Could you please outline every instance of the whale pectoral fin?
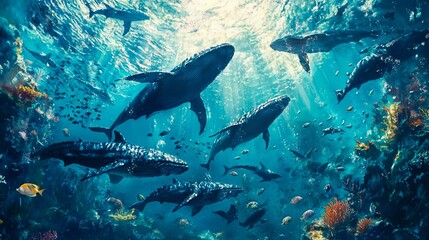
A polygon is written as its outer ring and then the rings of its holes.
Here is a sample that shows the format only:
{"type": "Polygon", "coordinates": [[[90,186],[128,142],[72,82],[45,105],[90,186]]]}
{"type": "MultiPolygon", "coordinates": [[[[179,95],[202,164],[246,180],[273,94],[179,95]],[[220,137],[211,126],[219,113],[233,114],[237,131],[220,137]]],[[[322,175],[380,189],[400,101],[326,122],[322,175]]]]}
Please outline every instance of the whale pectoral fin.
{"type": "Polygon", "coordinates": [[[308,54],[303,52],[303,53],[298,54],[299,61],[301,65],[306,72],[310,72],[310,68],[308,54]]]}
{"type": "Polygon", "coordinates": [[[122,176],[115,174],[109,174],[110,183],[115,184],[119,183],[123,178],[122,176]]]}
{"type": "Polygon", "coordinates": [[[124,21],[124,29],[123,36],[125,36],[129,31],[131,27],[131,21],[124,21]]]}
{"type": "Polygon", "coordinates": [[[191,110],[196,113],[198,120],[200,124],[200,130],[199,134],[201,135],[203,132],[205,128],[207,120],[206,111],[203,101],[199,95],[198,97],[194,99],[190,102],[191,104],[191,110]]]}
{"type": "Polygon", "coordinates": [[[126,160],[118,160],[114,162],[106,165],[98,169],[89,171],[81,180],[82,181],[89,179],[89,178],[97,176],[102,174],[107,173],[125,165],[128,161],[126,160]]]}
{"type": "Polygon", "coordinates": [[[268,129],[266,129],[263,133],[263,138],[266,144],[266,150],[268,147],[270,139],[270,135],[268,129]]]}
{"type": "Polygon", "coordinates": [[[194,216],[200,212],[203,207],[203,205],[199,205],[197,206],[193,206],[192,211],[191,217],[192,216],[194,216]]]}
{"type": "Polygon", "coordinates": [[[134,81],[142,83],[147,83],[158,82],[164,79],[169,79],[173,77],[173,74],[169,72],[143,72],[145,73],[141,73],[129,76],[119,79],[117,80],[125,80],[134,81]]]}
{"type": "Polygon", "coordinates": [[[173,210],[173,212],[177,211],[179,209],[189,203],[193,199],[198,196],[198,194],[194,192],[195,193],[190,194],[184,201],[176,206],[173,210]]]}

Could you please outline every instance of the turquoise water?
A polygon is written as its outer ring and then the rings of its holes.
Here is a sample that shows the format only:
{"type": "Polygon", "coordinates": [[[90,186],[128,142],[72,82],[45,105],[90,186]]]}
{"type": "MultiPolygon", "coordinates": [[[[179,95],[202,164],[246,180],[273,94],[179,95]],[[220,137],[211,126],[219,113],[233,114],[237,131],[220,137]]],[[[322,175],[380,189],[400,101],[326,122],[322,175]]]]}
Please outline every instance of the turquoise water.
{"type": "MultiPolygon", "coordinates": [[[[342,181],[348,178],[363,180],[369,165],[381,165],[389,176],[392,163],[386,164],[404,149],[417,149],[417,140],[412,133],[382,150],[387,143],[380,114],[387,114],[373,105],[388,106],[395,102],[406,102],[402,97],[411,75],[420,81],[419,89],[423,89],[427,79],[427,62],[423,54],[399,64],[381,79],[363,84],[359,90],[354,89],[338,104],[334,90],[343,88],[356,65],[366,54],[359,51],[377,44],[384,43],[414,30],[424,30],[428,25],[428,1],[393,2],[389,1],[211,1],[113,1],[108,4],[119,9],[135,9],[144,12],[150,19],[132,23],[130,31],[123,37],[124,23],[98,14],[90,18],[88,5],[94,10],[106,8],[100,1],[4,1],[0,16],[17,29],[23,44],[22,55],[28,76],[36,82],[38,91],[45,93],[51,100],[37,100],[26,109],[50,109],[56,118],[27,128],[29,137],[32,129],[36,129],[39,142],[22,141],[16,131],[12,138],[21,143],[14,148],[27,154],[50,144],[65,141],[108,141],[104,135],[90,131],[87,127],[109,127],[121,112],[147,84],[116,80],[137,73],[153,71],[170,71],[185,59],[207,48],[224,43],[234,45],[235,53],[229,64],[201,94],[207,111],[207,123],[204,133],[200,135],[198,121],[189,103],[145,117],[128,121],[116,128],[129,143],[175,155],[188,163],[190,169],[181,175],[140,178],[126,178],[118,184],[110,184],[106,174],[83,182],[78,181],[88,169],[75,165],[63,167],[58,160],[40,161],[33,159],[19,160],[29,165],[16,177],[7,179],[7,195],[2,205],[3,235],[5,239],[34,239],[37,234],[53,230],[58,232],[58,239],[138,239],[299,239],[306,234],[306,226],[323,217],[325,207],[335,195],[341,202],[349,196],[342,181]],[[245,189],[241,195],[206,207],[197,215],[191,218],[191,210],[185,207],[172,214],[172,203],[150,203],[135,221],[117,221],[108,215],[114,213],[106,199],[110,197],[120,199],[125,207],[135,203],[137,194],[148,195],[162,185],[171,184],[173,177],[183,181],[213,181],[239,185],[245,189]],[[269,128],[270,142],[267,150],[262,135],[239,146],[218,153],[208,172],[199,165],[206,162],[214,139],[209,137],[236,121],[243,115],[269,99],[286,94],[292,101],[269,128]],[[350,30],[380,31],[377,38],[365,38],[360,41],[338,45],[329,52],[309,53],[311,72],[303,71],[296,55],[272,50],[269,43],[287,35],[304,34],[316,31],[350,30]],[[212,212],[218,210],[227,211],[231,204],[237,205],[239,222],[243,222],[256,210],[245,205],[254,200],[267,212],[251,231],[240,227],[237,221],[230,224],[212,212]],[[239,169],[237,177],[230,174],[223,176],[224,166],[245,165],[259,166],[259,162],[280,175],[280,179],[264,182],[250,171],[239,169]],[[377,159],[365,159],[355,153],[356,140],[373,142],[384,152],[377,159]],[[19,194],[14,189],[27,181],[47,189],[42,197],[30,198],[19,194]],[[344,133],[322,136],[322,130],[331,126],[344,129],[344,133]],[[54,66],[42,62],[29,52],[49,54],[54,66]],[[314,149],[309,159],[298,159],[289,149],[305,154],[309,149],[314,149]],[[308,220],[301,220],[302,213],[311,208],[316,214],[308,220]],[[294,196],[302,196],[303,201],[296,205],[289,203],[294,196]],[[325,171],[319,172],[314,168],[329,161],[325,171]],[[293,217],[289,224],[282,225],[282,219],[287,216],[293,217]],[[398,87],[396,94],[388,91],[389,86],[398,87]],[[333,190],[327,194],[324,188],[329,183],[333,190]],[[181,140],[181,149],[176,148],[176,140],[181,140]],[[343,14],[337,14],[341,6],[345,7],[343,14]],[[266,189],[261,195],[256,194],[260,188],[266,189]],[[67,225],[73,217],[77,223],[67,225]],[[169,131],[165,136],[159,136],[162,131],[169,131]],[[67,128],[70,136],[62,132],[67,128]]],[[[418,223],[395,223],[395,217],[381,215],[373,221],[393,222],[394,228],[407,229],[421,239],[426,239],[427,233],[419,231],[418,223]]],[[[385,198],[373,199],[367,191],[362,208],[354,212],[353,226],[359,217],[370,216],[369,206],[372,202],[388,208],[395,206],[384,202],[385,198]]],[[[425,102],[407,107],[423,116],[419,109],[428,106],[425,102]]],[[[354,233],[346,237],[337,234],[336,239],[354,239],[354,233]]],[[[424,99],[426,93],[422,90],[419,96],[424,99]]],[[[28,121],[27,115],[21,114],[21,118],[28,121]]]]}

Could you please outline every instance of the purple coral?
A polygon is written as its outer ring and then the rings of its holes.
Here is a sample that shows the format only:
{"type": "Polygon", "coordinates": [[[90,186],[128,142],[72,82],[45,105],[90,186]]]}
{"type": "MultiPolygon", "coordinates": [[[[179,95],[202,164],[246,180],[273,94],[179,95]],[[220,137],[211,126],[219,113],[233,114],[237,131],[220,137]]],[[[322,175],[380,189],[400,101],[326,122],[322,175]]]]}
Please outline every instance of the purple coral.
{"type": "Polygon", "coordinates": [[[44,233],[43,234],[39,232],[38,235],[32,238],[34,240],[54,240],[58,238],[58,236],[57,232],[53,230],[50,230],[44,233]]]}

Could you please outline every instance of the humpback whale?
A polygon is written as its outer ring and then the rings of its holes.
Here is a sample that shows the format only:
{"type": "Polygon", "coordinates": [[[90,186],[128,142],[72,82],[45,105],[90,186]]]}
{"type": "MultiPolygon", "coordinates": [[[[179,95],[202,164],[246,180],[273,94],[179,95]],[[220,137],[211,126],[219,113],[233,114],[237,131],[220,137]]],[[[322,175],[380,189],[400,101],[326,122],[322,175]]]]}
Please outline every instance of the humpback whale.
{"type": "Polygon", "coordinates": [[[309,62],[308,53],[328,52],[338,45],[351,42],[357,42],[364,38],[373,38],[378,37],[379,33],[378,31],[369,31],[347,30],[339,30],[335,31],[331,31],[319,32],[302,35],[290,35],[276,40],[271,43],[270,46],[273,50],[278,51],[286,52],[298,55],[299,61],[301,65],[306,72],[310,72],[310,67],[309,62]]]}
{"type": "Polygon", "coordinates": [[[119,132],[115,131],[115,142],[105,142],[99,143],[95,142],[73,141],[55,143],[44,148],[32,154],[32,158],[38,156],[42,160],[51,158],[55,158],[63,160],[65,166],[72,164],[76,164],[95,169],[89,171],[82,180],[84,180],[104,173],[108,173],[112,183],[117,183],[124,177],[134,176],[135,177],[149,177],[176,174],[180,174],[188,170],[188,166],[186,162],[177,158],[172,155],[153,149],[148,149],[127,143],[119,132]]]}
{"type": "Polygon", "coordinates": [[[387,43],[375,47],[376,52],[365,57],[358,62],[346,84],[345,88],[341,90],[335,90],[338,102],[339,104],[347,93],[354,88],[359,89],[361,85],[372,80],[375,80],[383,77],[386,72],[390,72],[395,65],[395,64],[399,64],[417,54],[418,53],[422,55],[427,55],[429,51],[429,30],[423,30],[421,31],[414,31],[408,34],[402,36],[387,43]]]}
{"type": "Polygon", "coordinates": [[[268,148],[269,140],[269,133],[268,128],[272,123],[283,111],[287,106],[290,100],[289,96],[281,96],[270,99],[252,110],[252,111],[245,114],[235,123],[229,126],[210,137],[218,136],[214,143],[207,164],[201,164],[202,167],[209,169],[209,165],[212,160],[214,160],[216,154],[221,151],[231,148],[233,149],[240,144],[244,143],[253,139],[262,134],[264,140],[266,144],[266,148],[268,148]]]}
{"type": "Polygon", "coordinates": [[[234,47],[229,44],[221,44],[205,50],[184,61],[169,72],[147,72],[134,75],[123,78],[125,80],[135,81],[143,83],[149,83],[119,115],[110,128],[90,127],[92,131],[105,133],[111,140],[112,131],[118,126],[130,119],[137,119],[143,116],[147,118],[155,112],[174,108],[184,103],[190,102],[192,111],[196,113],[200,126],[200,135],[204,130],[207,120],[205,107],[200,95],[207,86],[212,83],[228,64],[234,55],[234,47]]]}
{"type": "Polygon", "coordinates": [[[184,206],[192,206],[192,216],[196,215],[205,206],[214,203],[222,201],[228,198],[235,197],[240,193],[244,191],[242,188],[236,185],[213,182],[201,181],[203,182],[184,182],[173,179],[173,185],[165,185],[157,189],[148,196],[142,201],[136,203],[128,208],[135,208],[142,212],[148,202],[166,202],[179,204],[173,209],[173,213],[184,206]]]}

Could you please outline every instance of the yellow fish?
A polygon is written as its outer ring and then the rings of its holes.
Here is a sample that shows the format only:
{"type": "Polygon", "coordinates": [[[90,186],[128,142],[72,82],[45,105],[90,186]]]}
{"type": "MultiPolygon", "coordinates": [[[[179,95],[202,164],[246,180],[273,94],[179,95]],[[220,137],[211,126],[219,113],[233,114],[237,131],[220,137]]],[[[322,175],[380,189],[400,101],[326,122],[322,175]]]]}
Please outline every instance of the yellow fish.
{"type": "Polygon", "coordinates": [[[38,192],[41,197],[45,189],[40,190],[40,188],[38,185],[30,183],[25,183],[20,186],[20,187],[16,189],[20,194],[31,197],[36,197],[36,196],[38,192]]]}

